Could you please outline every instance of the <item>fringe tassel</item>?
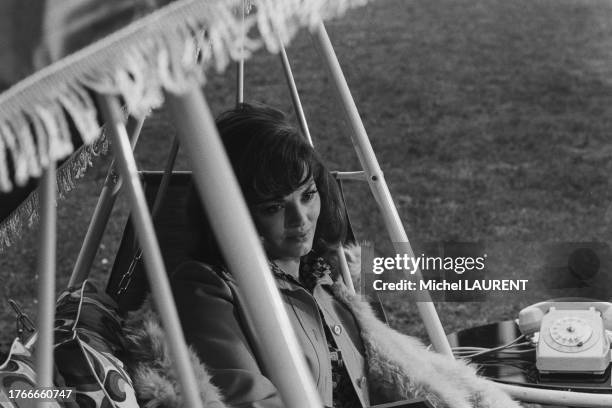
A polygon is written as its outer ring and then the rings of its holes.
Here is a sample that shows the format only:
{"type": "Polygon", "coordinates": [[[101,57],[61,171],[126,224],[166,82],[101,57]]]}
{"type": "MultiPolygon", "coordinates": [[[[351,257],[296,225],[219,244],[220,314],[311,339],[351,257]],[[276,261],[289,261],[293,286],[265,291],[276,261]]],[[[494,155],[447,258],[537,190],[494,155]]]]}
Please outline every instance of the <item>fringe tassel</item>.
{"type": "Polygon", "coordinates": [[[58,101],[63,108],[67,111],[69,115],[74,121],[75,126],[82,138],[83,142],[87,145],[92,143],[96,138],[100,131],[96,116],[97,115],[95,106],[88,93],[81,87],[69,84],[67,91],[58,95],[58,101]]]}
{"type": "MultiPolygon", "coordinates": [[[[77,180],[83,177],[87,169],[93,166],[93,161],[95,157],[106,154],[109,149],[109,142],[104,132],[101,137],[94,143],[90,145],[83,145],[74,153],[70,159],[65,162],[58,168],[57,175],[57,190],[59,199],[64,199],[66,194],[76,187],[77,180]]],[[[0,254],[20,238],[24,230],[32,227],[39,220],[39,214],[38,189],[35,189],[5,220],[0,223],[0,254]]],[[[2,150],[0,150],[0,160],[1,158],[2,150]]]]}

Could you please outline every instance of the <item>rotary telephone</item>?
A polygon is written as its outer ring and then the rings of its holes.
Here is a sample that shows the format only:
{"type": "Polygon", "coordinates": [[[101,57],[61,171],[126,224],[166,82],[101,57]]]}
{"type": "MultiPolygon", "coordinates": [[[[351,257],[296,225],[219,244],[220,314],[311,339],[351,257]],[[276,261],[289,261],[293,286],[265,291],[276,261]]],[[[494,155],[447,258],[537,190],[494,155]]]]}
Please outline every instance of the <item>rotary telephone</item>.
{"type": "Polygon", "coordinates": [[[612,303],[575,301],[559,302],[550,301],[535,304],[525,308],[519,314],[518,324],[522,334],[526,336],[532,336],[537,339],[536,358],[536,366],[540,373],[550,374],[555,373],[579,373],[600,374],[604,373],[611,361],[610,340],[605,330],[612,330],[612,303]]]}

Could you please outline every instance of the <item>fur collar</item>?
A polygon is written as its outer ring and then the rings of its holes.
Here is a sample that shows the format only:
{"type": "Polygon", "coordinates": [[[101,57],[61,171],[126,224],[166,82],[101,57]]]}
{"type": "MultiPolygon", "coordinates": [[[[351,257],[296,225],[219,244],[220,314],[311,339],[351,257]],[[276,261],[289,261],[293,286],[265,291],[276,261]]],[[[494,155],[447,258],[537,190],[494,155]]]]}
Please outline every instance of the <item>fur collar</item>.
{"type": "Polygon", "coordinates": [[[341,300],[351,309],[359,324],[366,352],[368,367],[368,379],[373,390],[385,396],[392,401],[409,399],[417,397],[426,399],[435,407],[462,408],[520,408],[519,404],[513,401],[492,382],[477,376],[474,369],[459,360],[451,360],[439,354],[430,351],[416,338],[398,332],[377,319],[369,304],[352,295],[342,283],[336,282],[333,286],[334,295],[341,300]]]}
{"type": "MultiPolygon", "coordinates": [[[[399,333],[376,318],[369,304],[356,295],[352,295],[343,283],[335,282],[332,287],[335,296],[350,308],[358,322],[366,351],[368,378],[372,391],[385,396],[391,401],[411,399],[417,397],[427,399],[435,408],[520,408],[519,404],[513,401],[492,382],[477,376],[475,370],[461,361],[452,360],[430,351],[416,338],[399,333]]],[[[175,408],[184,407],[175,370],[172,364],[166,340],[157,315],[151,307],[151,302],[147,301],[139,311],[130,314],[126,322],[128,350],[131,360],[129,364],[137,397],[148,408],[175,408]]],[[[205,408],[225,408],[220,391],[210,381],[210,374],[191,349],[190,355],[200,387],[201,397],[205,408]]],[[[352,272],[359,271],[358,257],[354,251],[347,257],[352,272]]]]}
{"type": "MultiPolygon", "coordinates": [[[[127,365],[132,378],[137,399],[143,408],[181,408],[186,406],[181,394],[178,376],[172,360],[165,333],[161,327],[157,313],[153,309],[151,300],[147,299],[139,311],[131,312],[126,320],[124,329],[127,339],[127,365]]],[[[203,363],[199,359],[193,350],[189,348],[190,359],[195,372],[196,378],[199,384],[200,395],[204,408],[227,408],[220,393],[219,389],[210,382],[211,377],[203,363]]]]}

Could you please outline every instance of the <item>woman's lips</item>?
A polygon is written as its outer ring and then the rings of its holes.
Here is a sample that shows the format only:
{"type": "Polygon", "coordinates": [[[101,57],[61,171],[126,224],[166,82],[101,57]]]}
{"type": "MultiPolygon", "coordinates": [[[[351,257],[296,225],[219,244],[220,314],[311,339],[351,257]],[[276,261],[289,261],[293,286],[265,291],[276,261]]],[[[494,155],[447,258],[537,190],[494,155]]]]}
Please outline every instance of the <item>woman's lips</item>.
{"type": "Polygon", "coordinates": [[[286,236],[288,240],[298,242],[305,242],[309,239],[310,231],[304,231],[306,232],[298,233],[293,233],[289,234],[286,236]]]}

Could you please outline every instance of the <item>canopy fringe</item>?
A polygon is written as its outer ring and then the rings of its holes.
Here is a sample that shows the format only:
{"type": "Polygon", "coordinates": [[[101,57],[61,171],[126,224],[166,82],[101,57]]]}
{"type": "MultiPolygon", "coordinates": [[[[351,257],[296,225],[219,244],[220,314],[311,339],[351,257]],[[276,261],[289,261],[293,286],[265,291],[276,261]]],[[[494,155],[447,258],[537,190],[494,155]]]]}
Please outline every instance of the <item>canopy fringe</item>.
{"type": "MultiPolygon", "coordinates": [[[[321,19],[339,16],[351,7],[363,5],[368,0],[248,0],[249,13],[244,19],[236,10],[244,6],[243,0],[179,0],[144,17],[122,29],[42,69],[0,94],[0,192],[10,192],[14,185],[24,186],[31,177],[39,177],[47,166],[67,157],[73,150],[68,123],[72,122],[85,146],[61,167],[58,188],[60,196],[74,188],[74,183],[91,164],[90,160],[96,149],[91,146],[101,135],[97,109],[90,96],[90,91],[121,96],[130,115],[140,116],[163,104],[163,92],[180,93],[197,83],[204,84],[206,71],[210,66],[222,72],[232,60],[246,59],[255,51],[265,46],[270,52],[279,52],[279,40],[286,46],[301,26],[313,27],[321,19]]],[[[0,251],[14,241],[23,226],[32,224],[37,218],[37,196],[35,192],[0,225],[0,251]]]]}
{"type": "MultiPolygon", "coordinates": [[[[57,190],[59,199],[64,199],[66,194],[76,187],[77,180],[83,177],[87,169],[93,166],[93,161],[95,157],[106,154],[109,149],[109,142],[104,132],[102,136],[93,143],[89,145],[83,145],[65,162],[58,168],[57,175],[57,190]]],[[[39,220],[38,207],[38,189],[34,189],[28,196],[7,218],[0,223],[0,254],[20,238],[26,228],[30,228],[39,220]]]]}
{"type": "Polygon", "coordinates": [[[163,90],[180,93],[195,82],[204,84],[206,69],[212,65],[219,71],[223,71],[230,61],[248,57],[256,50],[264,46],[271,52],[279,52],[279,39],[286,45],[302,26],[312,26],[320,19],[342,15],[348,8],[364,4],[367,0],[251,0],[249,5],[252,9],[243,21],[236,9],[243,6],[243,0],[179,0],[46,67],[20,82],[0,95],[0,192],[10,192],[15,184],[22,187],[30,177],[39,177],[49,163],[63,159],[73,151],[65,115],[74,123],[84,143],[89,144],[99,137],[96,109],[86,89],[122,96],[129,113],[138,116],[163,103],[163,90]],[[13,169],[8,169],[7,151],[10,156],[13,169]]]}

